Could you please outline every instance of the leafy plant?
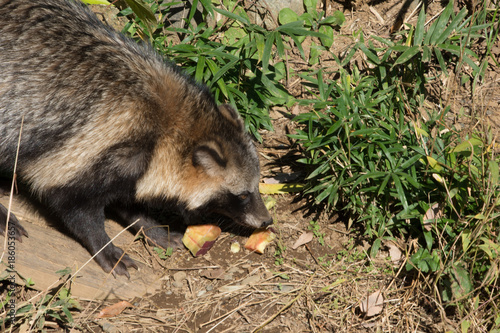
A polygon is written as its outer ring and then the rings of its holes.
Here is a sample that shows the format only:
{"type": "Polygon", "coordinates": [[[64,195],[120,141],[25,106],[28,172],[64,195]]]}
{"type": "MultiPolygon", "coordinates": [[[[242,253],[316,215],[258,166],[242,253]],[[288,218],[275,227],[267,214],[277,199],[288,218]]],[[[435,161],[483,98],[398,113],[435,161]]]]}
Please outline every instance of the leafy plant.
{"type": "MultiPolygon", "coordinates": [[[[204,9],[201,21],[195,27],[191,22],[199,1],[194,1],[186,21],[186,28],[169,27],[167,22],[161,19],[155,25],[147,24],[145,19],[137,17],[126,25],[123,31],[139,39],[148,38],[159,52],[178,64],[197,80],[207,84],[219,103],[229,103],[236,107],[244,117],[246,126],[256,138],[261,139],[257,129],[273,129],[267,109],[275,105],[290,105],[295,101],[281,82],[288,80],[285,65],[287,48],[294,44],[305,58],[300,39],[306,36],[326,38],[324,34],[313,30],[306,26],[303,20],[289,22],[269,31],[253,23],[238,2],[228,1],[229,10],[215,6],[209,1],[201,1],[204,9]],[[211,25],[206,23],[210,21],[211,13],[217,13],[223,16],[222,20],[211,25]],[[173,43],[167,36],[176,36],[181,38],[180,43],[173,43]]],[[[157,4],[152,0],[146,0],[152,11],[159,18],[166,18],[172,4],[157,4]]],[[[128,8],[120,13],[125,16],[133,13],[132,9],[128,8]]],[[[322,25],[331,24],[327,19],[322,25]]]]}
{"type": "MultiPolygon", "coordinates": [[[[324,11],[317,12],[317,0],[304,0],[305,13],[299,16],[297,13],[289,8],[284,8],[280,10],[279,17],[279,22],[282,24],[289,24],[295,22],[303,21],[305,27],[313,31],[317,31],[323,35],[319,37],[320,44],[316,44],[313,40],[310,47],[309,65],[317,64],[320,54],[324,51],[328,50],[333,44],[334,36],[334,29],[341,26],[345,20],[344,14],[338,10],[333,13],[333,15],[327,16],[324,11]]],[[[299,43],[303,42],[306,36],[300,36],[298,39],[299,43]]],[[[297,46],[303,53],[301,44],[297,44],[297,46]]]]}
{"type": "Polygon", "coordinates": [[[355,67],[352,76],[341,69],[341,83],[331,82],[325,84],[322,71],[317,71],[316,77],[302,76],[314,86],[318,87],[317,99],[312,101],[317,112],[299,115],[295,120],[306,126],[291,137],[299,140],[305,150],[305,157],[299,161],[311,167],[308,178],[311,182],[311,187],[308,192],[314,194],[317,202],[324,202],[331,207],[340,207],[352,216],[366,221],[367,233],[381,238],[387,231],[390,235],[393,229],[379,222],[388,220],[391,225],[398,223],[412,215],[416,218],[420,214],[414,210],[415,206],[409,204],[407,197],[409,190],[420,189],[415,173],[416,164],[422,156],[410,148],[416,144],[412,128],[404,119],[405,105],[397,100],[402,100],[401,93],[394,84],[383,90],[376,91],[378,83],[375,77],[361,76],[355,67]]]}
{"type": "MultiPolygon", "coordinates": [[[[429,108],[424,102],[428,93],[426,87],[439,75],[447,75],[452,68],[463,83],[471,82],[471,92],[484,76],[486,63],[472,50],[473,41],[482,36],[489,41],[499,28],[486,20],[477,19],[481,14],[467,16],[465,8],[454,14],[451,1],[439,17],[425,30],[425,11],[421,11],[416,26],[400,33],[400,40],[396,42],[373,36],[366,43],[361,33],[359,41],[344,59],[336,59],[340,66],[338,82],[326,79],[330,73],[321,70],[301,75],[314,98],[300,103],[312,106],[313,112],[302,114],[295,118],[300,127],[296,134],[291,135],[303,148],[304,156],[300,161],[308,168],[309,194],[315,197],[315,202],[331,209],[342,210],[349,219],[349,223],[358,225],[372,241],[371,255],[375,255],[385,240],[401,237],[419,239],[406,264],[407,270],[416,270],[433,280],[440,300],[460,311],[475,311],[471,306],[486,306],[498,287],[498,259],[500,255],[500,193],[499,170],[500,159],[495,152],[495,140],[487,133],[474,132],[463,133],[446,121],[450,107],[429,108]],[[362,71],[350,63],[353,56],[360,50],[372,66],[362,71]],[[473,294],[477,295],[475,305],[465,302],[473,294]],[[350,65],[352,70],[343,69],[350,65]]],[[[496,18],[497,10],[491,15],[496,18]]]]}
{"type": "MultiPolygon", "coordinates": [[[[358,261],[365,260],[366,258],[366,252],[362,251],[360,251],[356,248],[354,239],[353,238],[349,238],[349,239],[344,245],[343,243],[344,249],[338,251],[337,254],[337,260],[345,260],[346,263],[352,263],[358,261]]],[[[347,268],[344,265],[343,269],[347,268]]]]}
{"type": "Polygon", "coordinates": [[[453,11],[454,2],[450,1],[441,14],[430,26],[427,31],[425,30],[426,16],[424,8],[420,12],[416,26],[410,26],[409,30],[399,32],[400,38],[398,42],[375,36],[370,37],[384,46],[374,47],[372,41],[365,45],[363,38],[357,46],[365,55],[368,61],[377,66],[375,72],[383,83],[387,84],[395,74],[414,89],[405,89],[411,98],[420,93],[425,93],[424,84],[429,81],[429,69],[437,66],[444,75],[448,75],[449,65],[453,64],[457,72],[462,71],[464,63],[471,68],[471,73],[463,72],[462,83],[467,82],[469,77],[475,77],[475,83],[484,76],[485,65],[480,66],[476,63],[480,57],[470,48],[472,41],[482,36],[484,29],[491,27],[491,22],[485,22],[481,24],[474,24],[472,20],[473,16],[467,16],[467,10],[464,6],[456,15],[453,11]]]}
{"type": "Polygon", "coordinates": [[[278,266],[284,264],[285,256],[285,255],[287,248],[283,241],[282,242],[281,233],[278,228],[278,236],[275,241],[275,250],[274,254],[275,260],[275,265],[278,266]]]}
{"type": "MultiPolygon", "coordinates": [[[[10,322],[10,318],[0,320],[0,325],[5,326],[7,323],[14,327],[23,323],[28,323],[29,331],[44,331],[45,324],[47,319],[55,320],[62,325],[72,325],[74,322],[71,310],[80,308],[79,303],[72,297],[69,288],[63,287],[53,294],[40,293],[36,302],[21,302],[16,310],[14,322],[10,322]]],[[[68,269],[55,272],[62,277],[72,272],[68,269]]],[[[2,302],[2,306],[8,303],[10,296],[10,292],[6,299],[6,303],[2,302]]]]}
{"type": "Polygon", "coordinates": [[[154,247],[153,249],[157,254],[160,259],[165,260],[172,256],[173,252],[173,248],[170,247],[166,249],[167,250],[158,247],[154,247]]]}
{"type": "Polygon", "coordinates": [[[324,238],[325,234],[322,232],[321,231],[319,223],[316,221],[310,221],[309,224],[308,229],[312,231],[315,237],[317,237],[319,243],[323,246],[325,245],[324,238]]]}

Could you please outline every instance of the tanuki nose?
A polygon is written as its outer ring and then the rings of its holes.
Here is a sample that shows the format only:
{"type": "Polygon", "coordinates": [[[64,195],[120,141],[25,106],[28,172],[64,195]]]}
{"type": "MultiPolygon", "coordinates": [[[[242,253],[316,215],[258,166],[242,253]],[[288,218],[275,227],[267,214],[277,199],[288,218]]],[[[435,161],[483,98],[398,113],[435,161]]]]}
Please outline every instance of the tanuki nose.
{"type": "Polygon", "coordinates": [[[263,222],[262,223],[261,227],[266,227],[273,224],[273,219],[271,218],[263,222]]]}

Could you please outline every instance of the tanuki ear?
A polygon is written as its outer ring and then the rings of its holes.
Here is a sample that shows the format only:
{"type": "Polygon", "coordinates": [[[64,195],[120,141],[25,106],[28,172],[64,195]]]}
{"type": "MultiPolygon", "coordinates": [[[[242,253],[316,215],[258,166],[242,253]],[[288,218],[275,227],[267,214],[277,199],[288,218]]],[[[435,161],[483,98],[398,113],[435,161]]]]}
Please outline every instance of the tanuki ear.
{"type": "Polygon", "coordinates": [[[192,162],[195,167],[199,167],[203,168],[206,173],[211,176],[215,176],[220,175],[224,172],[227,162],[223,154],[222,148],[218,142],[214,141],[210,141],[199,145],[195,149],[192,158],[192,162]]]}
{"type": "Polygon", "coordinates": [[[224,117],[240,131],[244,131],[244,124],[239,114],[238,113],[231,105],[227,104],[224,104],[219,106],[219,110],[224,117]]]}

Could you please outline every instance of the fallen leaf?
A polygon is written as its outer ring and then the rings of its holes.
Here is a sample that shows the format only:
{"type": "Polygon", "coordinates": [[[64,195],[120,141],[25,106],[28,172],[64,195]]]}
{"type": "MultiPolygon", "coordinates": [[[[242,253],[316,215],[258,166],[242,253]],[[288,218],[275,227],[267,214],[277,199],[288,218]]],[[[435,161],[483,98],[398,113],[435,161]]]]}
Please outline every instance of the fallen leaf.
{"type": "Polygon", "coordinates": [[[251,276],[250,276],[241,281],[241,285],[251,285],[256,283],[260,281],[260,277],[257,275],[253,275],[251,276]]]}
{"type": "Polygon", "coordinates": [[[264,199],[264,203],[266,207],[266,209],[271,210],[276,205],[277,201],[276,199],[270,196],[269,196],[264,199]]]}
{"type": "Polygon", "coordinates": [[[202,271],[200,274],[201,277],[203,277],[207,278],[211,280],[216,279],[222,279],[225,272],[224,269],[220,268],[218,269],[214,269],[202,271]]]}
{"type": "Polygon", "coordinates": [[[295,242],[292,247],[292,249],[296,249],[300,246],[309,243],[313,238],[314,234],[311,232],[305,232],[301,234],[295,242]]]}
{"type": "Polygon", "coordinates": [[[443,211],[442,207],[440,207],[439,203],[434,203],[426,212],[424,216],[423,221],[424,227],[426,231],[430,231],[432,229],[432,225],[434,221],[443,217],[443,211]]]}
{"type": "Polygon", "coordinates": [[[292,183],[286,184],[268,184],[260,183],[259,186],[259,190],[261,194],[281,194],[285,193],[298,192],[302,191],[305,187],[303,184],[292,183]]]}
{"type": "Polygon", "coordinates": [[[130,302],[126,301],[121,301],[117,303],[116,303],[101,310],[98,315],[97,318],[104,318],[113,317],[119,315],[125,308],[129,307],[133,307],[133,306],[130,302]]]}
{"type": "Polygon", "coordinates": [[[279,184],[280,182],[279,180],[274,177],[269,177],[271,178],[263,178],[263,182],[266,184],[279,184]]]}
{"type": "Polygon", "coordinates": [[[227,285],[219,288],[219,291],[222,292],[232,292],[237,291],[244,288],[246,286],[238,285],[227,285]]]}
{"type": "Polygon", "coordinates": [[[359,307],[362,313],[363,312],[368,317],[370,317],[381,313],[383,306],[384,299],[380,291],[376,291],[370,295],[364,300],[360,303],[359,307]]]}
{"type": "Polygon", "coordinates": [[[389,249],[389,254],[391,258],[391,260],[394,264],[398,264],[400,262],[402,255],[402,253],[400,249],[394,244],[390,242],[387,245],[389,249]]]}

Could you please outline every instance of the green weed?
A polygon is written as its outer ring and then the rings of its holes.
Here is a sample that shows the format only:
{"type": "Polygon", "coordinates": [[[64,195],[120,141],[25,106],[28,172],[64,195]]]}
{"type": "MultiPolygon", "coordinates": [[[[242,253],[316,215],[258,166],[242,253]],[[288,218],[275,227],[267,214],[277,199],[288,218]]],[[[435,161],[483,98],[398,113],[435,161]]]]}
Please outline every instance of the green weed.
{"type": "Polygon", "coordinates": [[[276,244],[275,253],[274,252],[275,261],[275,265],[278,266],[282,265],[284,262],[284,255],[286,251],[286,247],[282,242],[278,240],[275,244],[276,244]]]}
{"type": "MultiPolygon", "coordinates": [[[[303,21],[305,27],[313,31],[317,31],[323,35],[319,35],[319,43],[312,41],[310,48],[309,63],[311,65],[318,63],[320,55],[325,51],[326,51],[333,45],[335,28],[339,27],[344,23],[345,19],[344,14],[340,11],[336,11],[328,17],[324,11],[317,12],[317,0],[304,0],[305,13],[300,16],[289,8],[283,8],[279,14],[279,21],[282,25],[303,21]]],[[[296,44],[296,45],[304,58],[304,54],[301,43],[305,40],[305,36],[301,35],[296,39],[300,44],[296,44]]]]}
{"type": "MultiPolygon", "coordinates": [[[[211,1],[201,1],[203,8],[203,16],[196,26],[191,24],[198,2],[194,0],[184,28],[170,27],[167,21],[160,19],[166,17],[173,3],[159,4],[152,0],[145,0],[146,4],[159,20],[151,20],[150,15],[142,11],[124,27],[124,32],[140,39],[149,39],[158,51],[179,65],[197,80],[208,85],[219,103],[229,103],[236,107],[244,117],[246,126],[257,139],[261,140],[258,128],[272,129],[268,111],[269,107],[277,105],[292,105],[295,100],[281,83],[287,80],[286,62],[288,49],[295,45],[305,58],[301,43],[306,36],[313,36],[324,40],[333,38],[333,26],[343,22],[343,17],[332,18],[309,14],[310,19],[305,17],[291,21],[287,18],[282,18],[283,24],[270,31],[252,23],[246,12],[238,1],[224,1],[222,6],[214,6],[211,1]],[[211,25],[207,24],[216,12],[225,18],[211,25]],[[327,35],[316,31],[308,22],[314,23],[317,19],[318,30],[328,30],[327,35]],[[181,39],[179,43],[173,43],[171,36],[176,36],[181,39]]],[[[127,8],[120,13],[124,16],[134,14],[136,8],[127,8]]]]}
{"type": "MultiPolygon", "coordinates": [[[[76,309],[80,309],[79,303],[72,297],[69,289],[62,287],[53,294],[39,294],[38,301],[28,302],[16,301],[20,303],[16,310],[14,322],[10,322],[10,318],[0,319],[0,326],[7,327],[15,327],[18,325],[24,325],[27,330],[40,332],[45,331],[45,323],[47,319],[58,322],[62,326],[70,326],[74,324],[74,320],[71,311],[76,309]]],[[[70,274],[70,270],[67,269],[56,272],[63,278],[65,275],[70,274]]],[[[9,292],[5,300],[1,303],[2,308],[10,301],[11,293],[9,292]]],[[[0,281],[5,281],[3,276],[0,281]]]]}
{"type": "MultiPolygon", "coordinates": [[[[361,52],[373,66],[361,72],[354,64],[350,71],[340,68],[338,81],[327,80],[322,69],[302,76],[315,99],[300,102],[312,106],[315,111],[297,116],[294,120],[301,125],[296,134],[290,135],[304,148],[304,157],[300,160],[308,169],[309,193],[316,201],[330,209],[342,210],[350,218],[349,223],[361,227],[372,240],[371,256],[376,255],[384,240],[403,237],[419,239],[419,244],[406,266],[408,270],[415,269],[434,277],[440,300],[457,306],[480,285],[490,298],[498,278],[497,263],[499,251],[500,192],[499,171],[500,158],[495,154],[495,141],[490,134],[479,132],[463,133],[447,121],[450,107],[438,105],[434,110],[425,103],[428,94],[427,87],[439,76],[455,72],[464,86],[468,83],[472,94],[483,79],[486,62],[472,50],[474,42],[481,38],[491,41],[492,36],[498,36],[498,18],[495,25],[486,20],[478,23],[479,13],[468,17],[465,8],[454,14],[452,1],[427,30],[424,26],[427,17],[422,9],[416,26],[402,32],[397,42],[374,36],[365,42],[363,36],[344,59],[336,59],[341,67],[347,66],[355,53],[361,52]]],[[[497,10],[487,15],[496,19],[497,10]]]]}
{"type": "Polygon", "coordinates": [[[165,260],[171,257],[173,253],[173,248],[170,247],[165,250],[165,249],[157,247],[154,247],[153,249],[157,254],[160,259],[165,260]]]}
{"type": "Polygon", "coordinates": [[[322,232],[321,231],[320,226],[318,222],[316,221],[310,221],[309,224],[308,229],[312,231],[314,235],[318,240],[319,243],[323,246],[325,245],[324,236],[326,235],[322,232]]]}

